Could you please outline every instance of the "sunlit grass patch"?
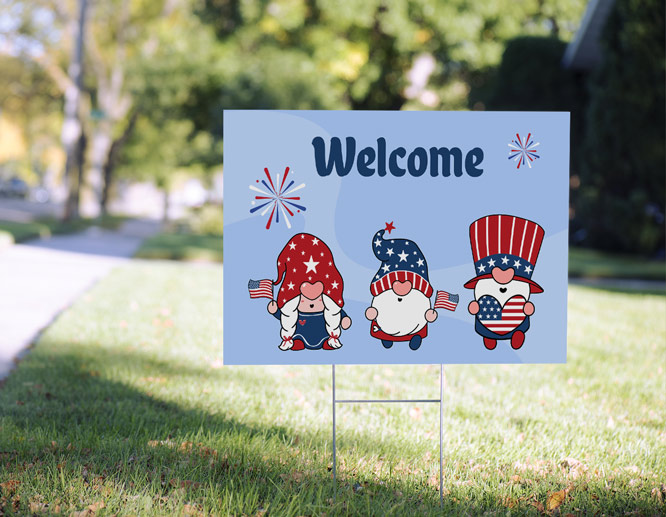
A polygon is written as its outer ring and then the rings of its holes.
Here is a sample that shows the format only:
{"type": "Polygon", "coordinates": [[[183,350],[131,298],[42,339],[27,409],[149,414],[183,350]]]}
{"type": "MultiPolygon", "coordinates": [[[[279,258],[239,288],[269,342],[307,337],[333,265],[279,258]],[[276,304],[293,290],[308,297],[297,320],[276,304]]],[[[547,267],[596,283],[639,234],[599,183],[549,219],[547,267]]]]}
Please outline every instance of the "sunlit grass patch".
{"type": "Polygon", "coordinates": [[[662,281],[666,280],[666,263],[663,259],[648,259],[634,256],[580,248],[570,248],[569,257],[569,275],[575,277],[644,279],[649,280],[662,281]]]}
{"type": "Polygon", "coordinates": [[[223,237],[218,235],[202,235],[184,232],[184,233],[166,231],[145,240],[136,254],[136,258],[188,261],[222,262],[223,254],[223,237]]]}
{"type": "MultiPolygon", "coordinates": [[[[439,515],[439,405],[347,405],[338,407],[338,491],[334,504],[331,474],[331,380],[329,367],[222,367],[222,268],[218,265],[187,265],[175,263],[138,263],[115,271],[77,302],[47,330],[0,391],[0,507],[5,513],[80,512],[135,514],[332,515],[439,515]]],[[[581,514],[663,514],[666,495],[666,412],[664,376],[666,348],[666,297],[571,288],[569,302],[569,349],[567,365],[446,366],[444,414],[444,511],[453,514],[493,512],[536,515],[549,512],[581,514]]],[[[439,391],[439,366],[390,366],[341,366],[336,369],[339,398],[437,398],[439,391]]],[[[249,336],[246,345],[261,353],[262,347],[278,345],[254,343],[249,336]]]]}

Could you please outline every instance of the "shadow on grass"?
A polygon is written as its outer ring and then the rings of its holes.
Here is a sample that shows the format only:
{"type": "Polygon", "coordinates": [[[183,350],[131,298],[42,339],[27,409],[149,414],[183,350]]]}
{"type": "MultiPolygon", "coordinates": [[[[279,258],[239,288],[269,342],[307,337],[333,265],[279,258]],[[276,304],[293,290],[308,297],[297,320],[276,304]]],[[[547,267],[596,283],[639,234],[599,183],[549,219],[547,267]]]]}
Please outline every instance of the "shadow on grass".
{"type": "MultiPolygon", "coordinates": [[[[20,515],[34,512],[29,503],[36,495],[58,501],[64,511],[79,510],[103,498],[109,513],[184,513],[184,508],[215,514],[255,514],[267,509],[269,515],[335,514],[344,515],[403,515],[478,514],[496,510],[518,514],[540,513],[527,498],[508,500],[502,489],[489,483],[465,488],[451,487],[452,479],[445,479],[446,496],[443,511],[433,486],[393,475],[389,481],[381,481],[350,469],[338,477],[337,501],[334,505],[328,437],[313,431],[296,438],[293,429],[280,425],[250,425],[224,414],[225,400],[219,400],[220,413],[182,407],[154,396],[148,383],[145,391],[105,378],[93,369],[97,346],[89,345],[87,354],[36,354],[22,363],[0,391],[0,464],[0,483],[17,478],[22,488],[14,489],[23,496],[13,510],[20,515]]],[[[184,363],[178,364],[150,358],[137,351],[124,353],[112,352],[104,357],[104,372],[117,372],[130,365],[132,370],[145,370],[154,380],[160,376],[201,377],[211,371],[184,363]]],[[[623,493],[589,488],[590,494],[576,507],[582,513],[596,513],[606,508],[613,514],[628,505],[623,493]]],[[[227,369],[224,382],[236,381],[246,386],[272,382],[255,376],[248,380],[248,370],[227,369]]],[[[371,450],[378,445],[376,437],[360,435],[354,447],[371,450]]],[[[643,500],[641,511],[651,514],[658,508],[643,500]]],[[[512,475],[507,471],[500,486],[512,475]]],[[[187,379],[178,383],[187,389],[187,379]]]]}
{"type": "MultiPolygon", "coordinates": [[[[195,409],[186,409],[118,382],[109,380],[90,368],[91,358],[63,354],[50,357],[33,357],[21,364],[0,391],[0,460],[8,473],[25,487],[21,501],[14,509],[19,515],[31,511],[29,500],[36,494],[52,494],[65,509],[81,509],[81,501],[91,505],[107,490],[106,507],[108,511],[147,511],[146,507],[126,506],[144,494],[150,494],[152,510],[160,514],[176,511],[183,500],[190,501],[204,512],[239,514],[253,514],[264,509],[275,515],[296,515],[305,513],[366,514],[385,515],[395,513],[435,514],[440,512],[438,495],[430,486],[420,487],[397,480],[386,483],[348,479],[338,473],[337,504],[332,501],[334,490],[330,465],[330,450],[322,437],[301,435],[295,442],[293,430],[280,425],[252,426],[226,416],[195,409]],[[48,379],[48,371],[60,373],[48,379]]],[[[132,368],[148,366],[151,375],[204,375],[203,371],[135,355],[114,354],[105,363],[106,372],[133,361],[132,368]]],[[[449,510],[459,514],[464,509],[450,502],[449,510]]]]}

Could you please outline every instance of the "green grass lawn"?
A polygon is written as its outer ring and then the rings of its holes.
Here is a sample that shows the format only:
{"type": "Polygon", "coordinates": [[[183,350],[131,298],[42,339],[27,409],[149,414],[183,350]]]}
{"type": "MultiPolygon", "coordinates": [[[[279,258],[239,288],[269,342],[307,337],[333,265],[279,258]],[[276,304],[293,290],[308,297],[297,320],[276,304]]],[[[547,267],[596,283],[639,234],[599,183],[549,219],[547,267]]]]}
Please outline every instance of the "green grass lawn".
{"type": "MultiPolygon", "coordinates": [[[[221,367],[222,325],[222,266],[139,262],[116,270],[57,319],[0,389],[0,513],[163,514],[304,515],[438,515],[438,405],[339,406],[338,411],[338,498],[332,502],[330,367],[221,367]]],[[[570,293],[568,364],[536,366],[445,366],[444,509],[447,514],[587,515],[662,514],[666,512],[666,374],[666,296],[617,293],[572,286],[570,293]]],[[[366,397],[437,398],[439,366],[337,367],[339,398],[366,397]]]]}
{"type": "Polygon", "coordinates": [[[115,229],[128,218],[121,216],[113,216],[109,215],[96,219],[83,218],[65,222],[55,218],[41,219],[34,222],[20,222],[0,220],[0,233],[9,234],[14,242],[22,242],[31,239],[42,237],[49,237],[56,234],[61,234],[72,233],[82,231],[91,226],[97,226],[108,229],[115,229]]]}
{"type": "Polygon", "coordinates": [[[664,281],[666,277],[666,262],[662,260],[649,260],[629,255],[615,254],[595,250],[571,247],[569,251],[569,275],[575,277],[606,278],[625,278],[664,281]]]}
{"type": "Polygon", "coordinates": [[[170,222],[166,227],[164,231],[146,240],[137,252],[135,256],[139,258],[200,262],[223,262],[223,217],[222,206],[210,204],[192,210],[187,216],[182,219],[170,222]]]}
{"type": "Polygon", "coordinates": [[[51,236],[50,228],[46,225],[35,222],[26,222],[0,221],[0,232],[10,235],[13,242],[20,242],[35,238],[51,236]]]}
{"type": "Polygon", "coordinates": [[[158,234],[146,240],[136,254],[136,258],[190,261],[222,262],[223,254],[223,237],[219,235],[203,235],[192,233],[167,231],[158,234]]]}

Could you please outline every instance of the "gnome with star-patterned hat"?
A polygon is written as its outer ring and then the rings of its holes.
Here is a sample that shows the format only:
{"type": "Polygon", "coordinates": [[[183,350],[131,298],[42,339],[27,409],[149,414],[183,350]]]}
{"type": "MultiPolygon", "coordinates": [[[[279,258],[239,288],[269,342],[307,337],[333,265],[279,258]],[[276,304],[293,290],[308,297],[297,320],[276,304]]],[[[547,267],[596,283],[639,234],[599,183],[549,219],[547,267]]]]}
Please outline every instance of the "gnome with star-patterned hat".
{"type": "Polygon", "coordinates": [[[498,340],[509,340],[513,350],[523,347],[526,333],[530,325],[530,318],[535,310],[534,304],[529,301],[530,295],[544,292],[542,287],[531,279],[545,233],[543,228],[533,221],[510,215],[489,215],[474,221],[470,226],[469,231],[476,276],[464,284],[465,288],[474,289],[474,300],[468,305],[468,311],[475,316],[475,330],[483,339],[484,346],[490,350],[496,349],[498,340]]]}
{"type": "Polygon", "coordinates": [[[331,250],[320,238],[307,233],[299,233],[291,238],[281,251],[277,259],[278,279],[274,280],[251,281],[250,293],[251,297],[267,297],[272,299],[267,308],[269,313],[280,321],[282,342],[279,346],[280,350],[338,350],[342,345],[339,339],[341,331],[350,327],[351,321],[343,309],[343,279],[335,264],[331,250]],[[280,285],[275,300],[272,300],[273,285],[280,285]]]}
{"type": "Polygon", "coordinates": [[[394,229],[393,222],[386,224],[386,228],[376,232],[373,238],[372,247],[375,257],[381,261],[380,267],[372,280],[370,287],[373,298],[371,305],[365,312],[366,318],[371,321],[371,335],[380,340],[385,348],[391,348],[394,342],[408,342],[410,349],[417,350],[427,335],[427,324],[435,321],[438,316],[436,308],[443,307],[454,311],[458,296],[443,292],[438,292],[437,300],[446,298],[442,305],[435,304],[431,309],[430,298],[434,291],[429,281],[428,266],[423,253],[416,243],[408,239],[386,237],[386,232],[390,233],[394,229]]]}

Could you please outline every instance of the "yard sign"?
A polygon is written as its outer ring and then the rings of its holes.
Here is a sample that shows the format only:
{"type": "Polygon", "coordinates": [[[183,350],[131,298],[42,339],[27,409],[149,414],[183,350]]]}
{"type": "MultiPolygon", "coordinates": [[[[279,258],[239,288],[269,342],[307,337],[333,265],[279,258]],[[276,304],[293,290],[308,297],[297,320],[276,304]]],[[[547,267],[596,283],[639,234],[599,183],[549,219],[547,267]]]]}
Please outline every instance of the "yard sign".
{"type": "Polygon", "coordinates": [[[419,112],[228,111],[224,112],[224,364],[561,363],[566,361],[569,114],[524,112],[419,112]]]}

